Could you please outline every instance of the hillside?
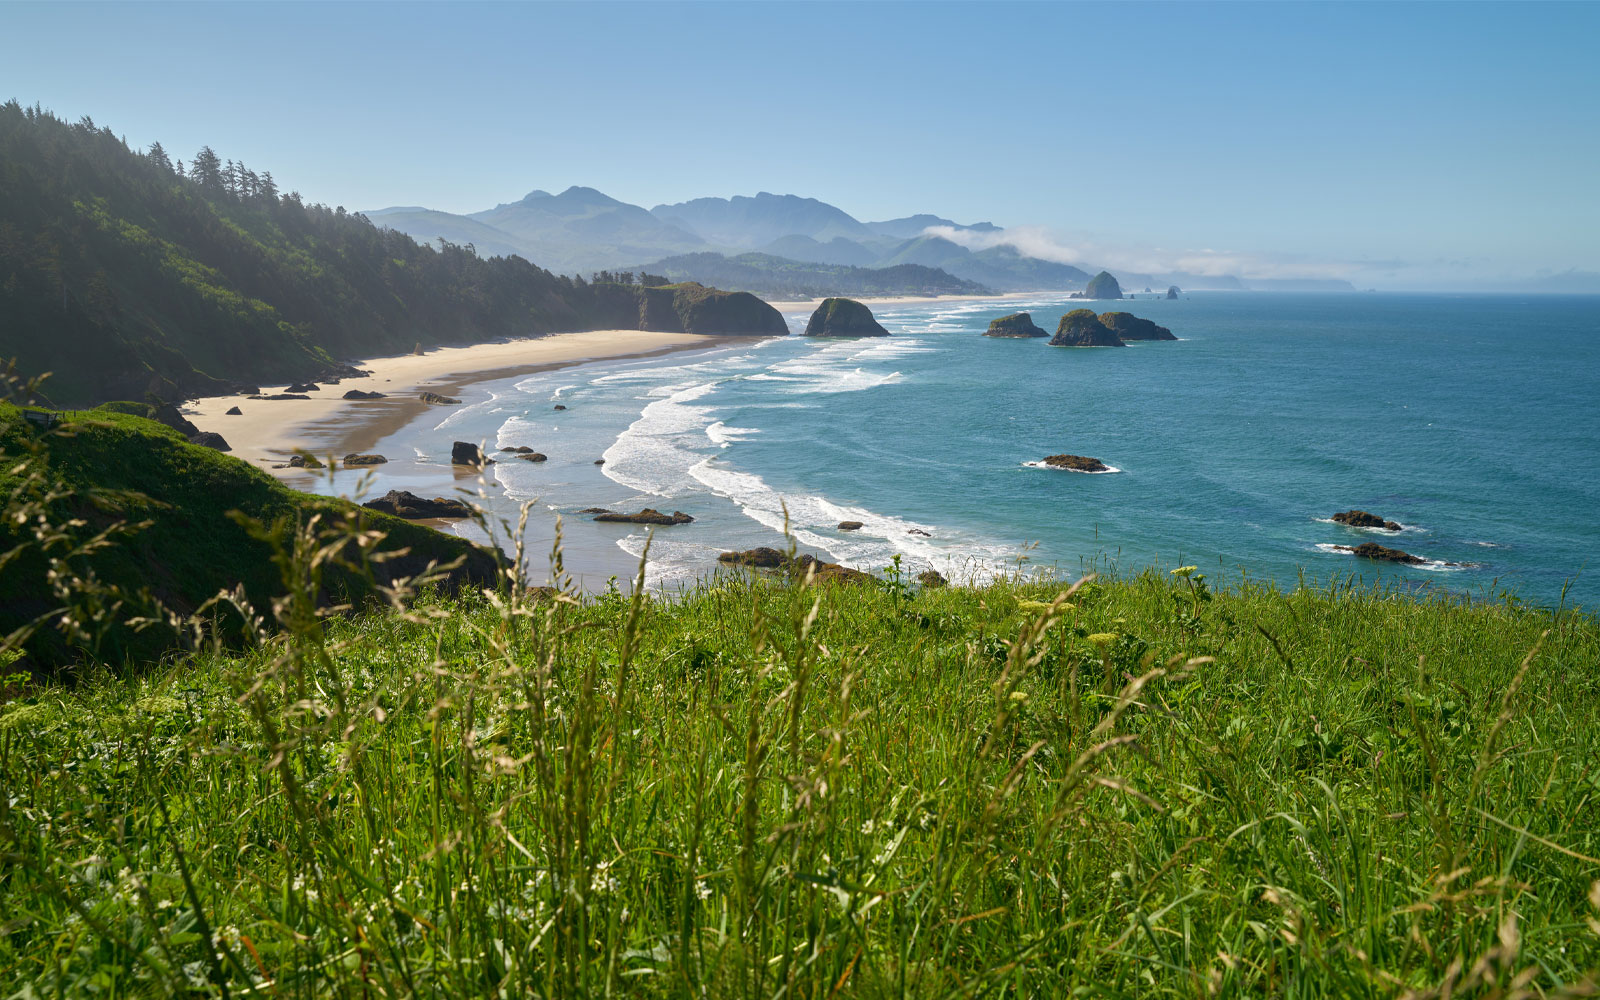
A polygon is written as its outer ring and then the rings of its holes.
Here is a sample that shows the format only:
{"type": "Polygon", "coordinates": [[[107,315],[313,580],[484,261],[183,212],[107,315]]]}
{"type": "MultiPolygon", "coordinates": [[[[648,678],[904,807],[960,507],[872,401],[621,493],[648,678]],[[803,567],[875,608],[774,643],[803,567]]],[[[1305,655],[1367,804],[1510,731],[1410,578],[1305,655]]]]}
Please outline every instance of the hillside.
{"type": "Polygon", "coordinates": [[[836,238],[857,239],[874,235],[867,227],[842,210],[816,199],[760,192],[753,197],[702,198],[671,205],[657,205],[650,213],[668,223],[697,234],[710,244],[727,248],[748,249],[766,245],[785,236],[799,234],[824,243],[836,238]]]}
{"type": "Polygon", "coordinates": [[[73,125],[13,101],[0,107],[0,353],[29,374],[54,373],[44,390],[59,405],[79,405],[156,393],[168,398],[317,377],[343,359],[411,351],[417,344],[468,343],[501,337],[608,328],[613,302],[583,282],[557,276],[518,257],[482,257],[478,250],[449,243],[433,248],[339,208],[305,204],[296,193],[281,194],[273,178],[202,150],[186,169],[157,145],[142,154],[88,119],[73,125]]]}
{"type": "MultiPolygon", "coordinates": [[[[387,534],[376,547],[340,546],[318,570],[320,599],[324,602],[380,597],[375,585],[420,573],[432,562],[466,561],[456,580],[493,586],[497,559],[460,538],[335,500],[296,492],[243,460],[187,442],[180,433],[152,420],[116,411],[139,408],[133,404],[73,413],[53,431],[30,427],[17,407],[0,402],[0,501],[7,517],[0,524],[0,637],[43,617],[80,622],[82,628],[43,627],[25,647],[36,665],[50,670],[83,656],[116,669],[128,658],[148,663],[181,639],[166,614],[190,615],[224,591],[242,587],[242,596],[263,615],[288,590],[273,557],[275,546],[292,545],[294,532],[315,514],[330,526],[356,522],[387,534]],[[110,544],[73,554],[101,532],[110,530],[110,544]],[[263,525],[261,538],[234,518],[234,510],[263,525]]],[[[242,618],[235,613],[223,615],[232,642],[241,641],[242,618]]]]}
{"type": "Polygon", "coordinates": [[[645,270],[683,281],[696,281],[753,292],[772,299],[805,299],[838,295],[855,296],[991,294],[989,287],[965,280],[935,269],[909,264],[880,268],[866,268],[801,262],[759,253],[744,253],[729,258],[712,252],[666,258],[644,266],[645,270]]]}
{"type": "Polygon", "coordinates": [[[471,214],[467,218],[509,235],[520,254],[561,273],[579,274],[629,261],[704,249],[707,242],[691,232],[662,221],[643,208],[619,201],[592,188],[573,186],[556,196],[537,190],[518,201],[471,214]]]}
{"type": "Polygon", "coordinates": [[[243,657],[201,649],[164,671],[28,691],[0,711],[0,844],[5,845],[0,990],[20,996],[192,996],[663,997],[1592,997],[1600,955],[1594,748],[1600,740],[1600,632],[1593,619],[1490,605],[1421,602],[1359,589],[1211,592],[1193,571],[1083,585],[1009,581],[981,589],[797,584],[730,575],[672,599],[532,595],[423,601],[405,616],[383,610],[296,631],[243,657]]]}

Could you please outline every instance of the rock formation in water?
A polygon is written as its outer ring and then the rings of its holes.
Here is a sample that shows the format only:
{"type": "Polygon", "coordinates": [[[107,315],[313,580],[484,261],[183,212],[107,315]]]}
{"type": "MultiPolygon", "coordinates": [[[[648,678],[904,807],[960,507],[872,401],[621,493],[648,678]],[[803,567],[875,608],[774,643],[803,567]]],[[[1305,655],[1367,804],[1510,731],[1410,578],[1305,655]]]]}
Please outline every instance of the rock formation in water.
{"type": "Polygon", "coordinates": [[[342,461],[346,467],[368,466],[388,463],[387,457],[377,454],[365,454],[354,453],[345,455],[342,461]]]}
{"type": "Polygon", "coordinates": [[[1368,542],[1357,546],[1334,546],[1339,550],[1349,552],[1357,556],[1374,560],[1414,565],[1425,563],[1425,559],[1397,549],[1388,548],[1372,542],[1368,542]]]}
{"type": "Polygon", "coordinates": [[[864,527],[864,523],[856,520],[845,520],[838,523],[837,529],[841,531],[853,531],[858,530],[864,527]]]}
{"type": "Polygon", "coordinates": [[[455,441],[452,446],[451,463],[455,465],[481,468],[494,463],[494,460],[485,455],[478,445],[470,442],[455,441]]]}
{"type": "Polygon", "coordinates": [[[431,392],[422,392],[419,397],[422,402],[433,405],[450,405],[459,404],[462,400],[431,392]]]}
{"type": "Polygon", "coordinates": [[[767,569],[779,569],[787,564],[788,558],[782,551],[769,547],[758,547],[751,550],[722,552],[718,557],[718,561],[725,564],[767,569]]]}
{"type": "Polygon", "coordinates": [[[1332,521],[1354,527],[1375,528],[1396,532],[1402,530],[1402,525],[1362,510],[1354,509],[1332,515],[1332,521]]]}
{"type": "Polygon", "coordinates": [[[889,332],[876,321],[870,309],[860,302],[845,298],[828,298],[823,301],[813,313],[804,332],[804,336],[831,337],[868,337],[889,336],[889,332]]]}
{"type": "Polygon", "coordinates": [[[1099,320],[1123,342],[1138,340],[1161,341],[1174,341],[1178,339],[1169,329],[1158,325],[1152,321],[1137,317],[1130,313],[1113,311],[1100,314],[1099,320]]]}
{"type": "Polygon", "coordinates": [[[1061,318],[1056,333],[1048,343],[1052,346],[1085,347],[1118,347],[1125,346],[1120,338],[1102,323],[1090,309],[1076,309],[1067,313],[1061,318]]]}
{"type": "Polygon", "coordinates": [[[675,511],[670,515],[664,514],[652,508],[646,508],[636,514],[607,513],[596,516],[594,520],[598,522],[606,522],[663,525],[690,523],[695,518],[680,511],[675,511]]]}
{"type": "Polygon", "coordinates": [[[992,320],[984,336],[1003,338],[1020,338],[1049,337],[1048,332],[1034,324],[1029,312],[1020,312],[992,320]]]}
{"type": "Polygon", "coordinates": [[[1106,271],[1102,271],[1088,281],[1083,293],[1073,293],[1069,298],[1082,299],[1123,299],[1123,293],[1115,277],[1106,271]]]}
{"type": "Polygon", "coordinates": [[[1165,298],[1169,300],[1175,300],[1179,298],[1181,289],[1174,285],[1169,287],[1166,293],[1165,298]]]}
{"type": "Polygon", "coordinates": [[[1059,454],[1045,457],[1042,461],[1044,465],[1054,468],[1059,468],[1082,472],[1102,472],[1109,471],[1109,467],[1096,458],[1069,454],[1059,454]]]}

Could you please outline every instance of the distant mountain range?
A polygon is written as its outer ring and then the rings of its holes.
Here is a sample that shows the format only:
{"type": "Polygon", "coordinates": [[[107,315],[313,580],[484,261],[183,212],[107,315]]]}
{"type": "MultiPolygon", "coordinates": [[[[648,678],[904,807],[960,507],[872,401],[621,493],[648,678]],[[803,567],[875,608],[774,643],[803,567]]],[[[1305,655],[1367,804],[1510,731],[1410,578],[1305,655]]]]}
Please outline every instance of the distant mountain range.
{"type": "MultiPolygon", "coordinates": [[[[816,199],[762,192],[752,197],[703,198],[647,209],[611,198],[593,188],[573,186],[557,196],[537,189],[519,201],[462,216],[416,207],[387,208],[365,213],[373,222],[423,240],[470,244],[483,256],[516,254],[553,271],[576,275],[625,268],[779,297],[807,294],[926,294],[930,288],[960,288],[967,292],[1080,289],[1100,266],[1067,264],[1028,256],[1006,242],[976,251],[928,230],[993,235],[1004,231],[989,222],[964,225],[930,213],[874,222],[861,222],[843,210],[816,199]]],[[[1180,273],[1158,275],[1112,270],[1125,288],[1243,289],[1298,286],[1352,290],[1345,282],[1246,282],[1237,277],[1180,273]]]]}

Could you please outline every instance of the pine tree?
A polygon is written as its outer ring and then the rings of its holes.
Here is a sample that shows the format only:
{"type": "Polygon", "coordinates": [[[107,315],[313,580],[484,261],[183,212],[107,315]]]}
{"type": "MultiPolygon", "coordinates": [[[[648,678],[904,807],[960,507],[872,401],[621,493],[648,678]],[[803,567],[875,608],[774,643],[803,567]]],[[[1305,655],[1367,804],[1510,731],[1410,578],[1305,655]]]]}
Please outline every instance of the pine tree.
{"type": "Polygon", "coordinates": [[[156,166],[170,172],[174,169],[172,164],[161,143],[157,141],[152,143],[146,157],[156,166]]]}
{"type": "Polygon", "coordinates": [[[210,191],[222,191],[224,187],[224,178],[221,160],[209,146],[205,146],[195,156],[191,162],[191,176],[203,188],[210,191]]]}

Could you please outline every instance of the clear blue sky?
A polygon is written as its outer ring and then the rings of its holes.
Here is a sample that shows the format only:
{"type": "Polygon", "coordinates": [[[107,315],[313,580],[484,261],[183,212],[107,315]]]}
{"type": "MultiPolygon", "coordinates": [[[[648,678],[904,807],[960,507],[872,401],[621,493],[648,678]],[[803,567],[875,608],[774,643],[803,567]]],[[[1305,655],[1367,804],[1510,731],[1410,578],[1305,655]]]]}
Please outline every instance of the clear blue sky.
{"type": "Polygon", "coordinates": [[[1600,4],[1252,5],[681,4],[10,4],[0,7],[0,97],[41,104],[67,118],[89,115],[141,147],[156,139],[184,160],[205,143],[315,200],[357,209],[416,203],[459,213],[578,183],[642,205],[763,190],[820,197],[866,220],[930,211],[964,221],[1046,227],[1044,238],[1114,256],[1236,255],[1254,269],[1347,274],[1379,284],[1419,284],[1600,266],[1600,4]]]}

